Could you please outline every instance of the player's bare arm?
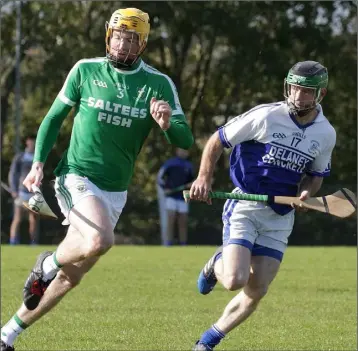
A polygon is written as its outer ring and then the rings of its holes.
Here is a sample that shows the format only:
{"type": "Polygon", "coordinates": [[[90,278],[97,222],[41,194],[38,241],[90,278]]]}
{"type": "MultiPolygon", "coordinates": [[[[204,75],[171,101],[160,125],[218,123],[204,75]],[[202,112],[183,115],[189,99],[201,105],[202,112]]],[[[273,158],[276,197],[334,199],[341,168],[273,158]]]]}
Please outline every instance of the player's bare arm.
{"type": "Polygon", "coordinates": [[[300,186],[299,191],[300,196],[301,200],[303,200],[313,196],[319,191],[322,185],[323,181],[323,177],[306,175],[303,179],[300,186]],[[306,196],[305,199],[301,197],[306,196]]]}
{"type": "Polygon", "coordinates": [[[198,177],[193,183],[190,190],[190,198],[211,203],[211,201],[208,197],[209,192],[211,189],[213,174],[215,166],[219,158],[223,151],[223,147],[217,131],[216,133],[211,136],[204,149],[201,161],[198,177]]]}
{"type": "MultiPolygon", "coordinates": [[[[305,175],[300,185],[299,190],[300,200],[304,201],[315,195],[320,189],[322,185],[323,181],[323,177],[315,176],[305,175]]],[[[303,206],[297,206],[293,204],[290,206],[295,207],[296,211],[303,212],[307,212],[307,209],[302,207],[303,206]]]]}

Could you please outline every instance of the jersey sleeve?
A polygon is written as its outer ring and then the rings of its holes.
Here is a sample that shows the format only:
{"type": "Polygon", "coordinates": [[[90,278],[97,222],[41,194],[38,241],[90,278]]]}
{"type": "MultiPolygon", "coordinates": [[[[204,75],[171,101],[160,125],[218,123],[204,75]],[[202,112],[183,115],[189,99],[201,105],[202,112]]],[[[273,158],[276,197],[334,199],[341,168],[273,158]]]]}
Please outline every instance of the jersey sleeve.
{"type": "Polygon", "coordinates": [[[245,113],[234,118],[227,123],[223,126],[219,128],[219,135],[222,145],[226,148],[230,148],[245,141],[254,140],[258,139],[262,132],[265,126],[265,118],[264,120],[265,113],[261,109],[257,111],[251,110],[245,113]]]}
{"type": "Polygon", "coordinates": [[[80,101],[80,88],[81,82],[80,61],[78,61],[69,72],[62,88],[57,97],[64,103],[72,107],[78,102],[80,101]]]}
{"type": "Polygon", "coordinates": [[[336,140],[336,133],[333,129],[333,131],[330,136],[330,138],[327,138],[327,143],[321,154],[320,154],[313,160],[308,169],[306,172],[306,174],[313,176],[325,177],[330,175],[331,165],[331,158],[332,152],[335,146],[336,140]]]}
{"type": "Polygon", "coordinates": [[[162,92],[159,97],[160,99],[168,102],[172,110],[172,117],[183,116],[184,116],[184,113],[181,106],[177,90],[172,80],[168,76],[164,76],[163,79],[164,85],[163,83],[163,88],[162,92]]]}

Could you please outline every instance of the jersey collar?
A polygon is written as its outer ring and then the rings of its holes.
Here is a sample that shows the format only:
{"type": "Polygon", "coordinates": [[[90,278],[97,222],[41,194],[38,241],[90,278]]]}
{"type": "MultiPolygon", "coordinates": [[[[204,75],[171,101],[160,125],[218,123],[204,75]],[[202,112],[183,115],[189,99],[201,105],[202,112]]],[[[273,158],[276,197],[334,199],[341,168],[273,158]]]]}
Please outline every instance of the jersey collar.
{"type": "Polygon", "coordinates": [[[134,74],[136,73],[143,67],[144,63],[142,60],[143,59],[138,59],[138,61],[133,64],[130,68],[131,69],[126,70],[122,70],[117,68],[115,68],[112,66],[114,70],[121,74],[128,75],[134,74]]]}
{"type": "Polygon", "coordinates": [[[313,121],[303,125],[299,124],[293,115],[288,111],[288,107],[286,103],[286,107],[289,115],[291,119],[296,125],[298,127],[301,129],[304,129],[314,124],[323,120],[324,118],[322,107],[319,103],[316,108],[318,111],[318,113],[316,117],[313,121]]]}

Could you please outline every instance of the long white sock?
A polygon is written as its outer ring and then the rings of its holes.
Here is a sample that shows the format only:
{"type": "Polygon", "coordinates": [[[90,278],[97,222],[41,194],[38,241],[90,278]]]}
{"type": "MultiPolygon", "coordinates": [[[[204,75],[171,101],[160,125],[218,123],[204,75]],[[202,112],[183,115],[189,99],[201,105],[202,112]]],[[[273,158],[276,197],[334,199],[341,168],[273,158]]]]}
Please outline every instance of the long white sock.
{"type": "Polygon", "coordinates": [[[29,326],[24,323],[23,323],[16,313],[8,322],[8,323],[1,328],[1,340],[6,344],[10,346],[13,346],[14,341],[20,333],[24,331],[24,330],[29,326]]]}
{"type": "Polygon", "coordinates": [[[44,260],[43,265],[43,269],[44,275],[43,280],[46,281],[53,279],[61,268],[62,268],[62,265],[60,265],[56,258],[56,252],[55,252],[50,256],[49,256],[44,260]]]}

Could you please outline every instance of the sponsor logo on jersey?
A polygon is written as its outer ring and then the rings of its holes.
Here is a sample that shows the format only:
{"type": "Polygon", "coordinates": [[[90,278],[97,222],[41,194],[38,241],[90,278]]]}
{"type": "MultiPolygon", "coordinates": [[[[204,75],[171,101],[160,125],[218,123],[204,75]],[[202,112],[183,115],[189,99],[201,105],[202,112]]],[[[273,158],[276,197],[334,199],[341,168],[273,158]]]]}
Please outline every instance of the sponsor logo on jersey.
{"type": "Polygon", "coordinates": [[[314,140],[311,140],[310,146],[308,150],[309,153],[313,155],[317,155],[319,151],[319,145],[320,145],[318,141],[314,140]]]}
{"type": "Polygon", "coordinates": [[[305,133],[298,132],[294,132],[293,131],[292,136],[294,136],[298,137],[302,139],[306,139],[306,135],[303,134],[305,133]]]}
{"type": "Polygon", "coordinates": [[[78,182],[75,186],[75,187],[77,190],[77,191],[81,193],[86,191],[87,189],[86,184],[83,182],[78,182]]]}
{"type": "Polygon", "coordinates": [[[273,138],[278,139],[282,139],[286,138],[286,135],[283,133],[273,133],[273,138]]]}
{"type": "Polygon", "coordinates": [[[146,86],[142,86],[144,87],[138,87],[137,90],[137,95],[136,102],[139,101],[143,102],[144,101],[145,101],[147,93],[146,88],[146,86]]]}
{"type": "Polygon", "coordinates": [[[97,80],[93,80],[93,84],[100,87],[104,88],[108,88],[107,84],[105,83],[107,82],[97,80]]]}
{"type": "Polygon", "coordinates": [[[141,109],[126,105],[114,103],[110,101],[106,101],[102,99],[97,99],[93,97],[88,97],[88,106],[97,109],[101,110],[98,114],[97,120],[101,122],[105,122],[114,125],[126,127],[130,127],[133,119],[145,119],[147,116],[147,109],[141,109]]]}
{"type": "Polygon", "coordinates": [[[269,164],[301,173],[305,172],[306,165],[313,159],[310,159],[297,152],[276,146],[270,145],[270,148],[267,154],[262,157],[262,161],[267,164],[269,164]]]}

